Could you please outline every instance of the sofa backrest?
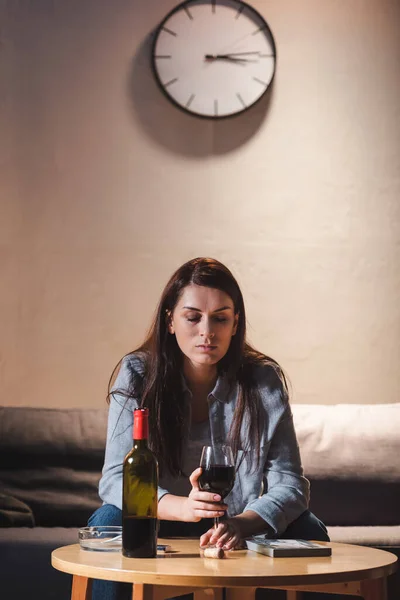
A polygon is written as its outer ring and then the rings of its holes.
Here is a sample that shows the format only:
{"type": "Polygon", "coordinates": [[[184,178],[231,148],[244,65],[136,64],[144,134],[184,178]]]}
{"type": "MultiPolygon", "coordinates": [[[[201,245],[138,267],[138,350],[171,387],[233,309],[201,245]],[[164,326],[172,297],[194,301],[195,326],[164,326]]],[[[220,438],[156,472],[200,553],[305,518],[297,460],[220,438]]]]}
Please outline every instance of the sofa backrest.
{"type": "MultiPolygon", "coordinates": [[[[311,509],[329,525],[400,525],[400,403],[375,405],[313,405],[291,404],[305,472],[311,483],[311,509]]],[[[89,516],[101,503],[98,494],[98,484],[103,463],[106,434],[107,406],[100,409],[57,409],[0,407],[0,493],[24,502],[32,509],[36,525],[51,526],[84,526],[89,516]]]]}
{"type": "Polygon", "coordinates": [[[101,504],[98,494],[98,483],[104,458],[104,451],[106,435],[107,408],[95,410],[0,407],[0,493],[24,502],[32,509],[36,525],[47,526],[81,526],[86,524],[88,516],[101,504]]]}
{"type": "Polygon", "coordinates": [[[330,405],[312,405],[292,404],[292,410],[305,473],[311,482],[311,509],[329,525],[400,525],[400,403],[373,405],[346,404],[330,405]]]}

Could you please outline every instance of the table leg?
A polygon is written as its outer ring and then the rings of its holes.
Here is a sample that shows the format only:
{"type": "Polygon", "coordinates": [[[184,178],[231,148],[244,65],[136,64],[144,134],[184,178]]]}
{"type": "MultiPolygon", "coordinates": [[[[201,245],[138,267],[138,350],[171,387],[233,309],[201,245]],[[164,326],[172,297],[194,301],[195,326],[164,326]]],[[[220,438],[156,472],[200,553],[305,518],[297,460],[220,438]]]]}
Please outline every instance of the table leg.
{"type": "Polygon", "coordinates": [[[196,588],[177,586],[168,586],[145,584],[134,584],[133,587],[132,600],[166,600],[172,598],[177,598],[182,595],[193,594],[194,596],[194,600],[222,600],[222,588],[196,588]]]}
{"type": "Polygon", "coordinates": [[[365,600],[387,600],[387,582],[386,578],[378,578],[380,579],[363,580],[361,583],[361,597],[365,600]]]}
{"type": "Polygon", "coordinates": [[[132,600],[153,600],[153,586],[148,584],[138,584],[136,583],[133,585],[132,600]]]}
{"type": "Polygon", "coordinates": [[[226,592],[225,597],[226,600],[255,600],[255,593],[257,588],[253,587],[247,587],[245,588],[226,588],[226,592]]]}
{"type": "Polygon", "coordinates": [[[286,600],[302,600],[303,596],[303,592],[301,591],[291,590],[287,590],[286,593],[286,600]]]}
{"type": "Polygon", "coordinates": [[[72,585],[71,600],[91,600],[92,580],[86,577],[75,575],[73,576],[72,585]]]}
{"type": "Polygon", "coordinates": [[[222,600],[223,596],[223,591],[222,593],[223,588],[216,588],[200,589],[200,588],[194,591],[194,600],[222,600]]]}

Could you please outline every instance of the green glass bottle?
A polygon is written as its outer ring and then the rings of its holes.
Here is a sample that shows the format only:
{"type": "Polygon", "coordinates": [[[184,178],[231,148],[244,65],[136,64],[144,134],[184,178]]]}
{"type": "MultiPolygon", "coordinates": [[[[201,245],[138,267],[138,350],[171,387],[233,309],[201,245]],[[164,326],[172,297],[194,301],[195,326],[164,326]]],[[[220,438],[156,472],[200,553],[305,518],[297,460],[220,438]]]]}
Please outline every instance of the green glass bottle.
{"type": "Polygon", "coordinates": [[[133,440],[133,448],[124,459],[123,470],[122,552],[124,556],[135,558],[148,558],[155,557],[157,553],[157,512],[158,464],[155,456],[148,446],[148,409],[136,409],[134,413],[133,440]]]}

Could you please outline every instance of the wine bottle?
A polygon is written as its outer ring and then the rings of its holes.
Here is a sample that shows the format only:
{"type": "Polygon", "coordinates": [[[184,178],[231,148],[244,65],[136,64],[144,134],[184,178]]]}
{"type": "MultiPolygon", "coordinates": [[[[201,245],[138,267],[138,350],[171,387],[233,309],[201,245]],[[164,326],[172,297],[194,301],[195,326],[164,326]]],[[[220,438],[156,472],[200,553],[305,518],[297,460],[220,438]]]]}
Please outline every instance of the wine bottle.
{"type": "Polygon", "coordinates": [[[122,551],[124,556],[136,558],[148,558],[155,557],[157,553],[157,510],[158,464],[155,456],[148,446],[148,409],[136,409],[134,413],[133,440],[133,448],[124,459],[123,472],[122,551]]]}

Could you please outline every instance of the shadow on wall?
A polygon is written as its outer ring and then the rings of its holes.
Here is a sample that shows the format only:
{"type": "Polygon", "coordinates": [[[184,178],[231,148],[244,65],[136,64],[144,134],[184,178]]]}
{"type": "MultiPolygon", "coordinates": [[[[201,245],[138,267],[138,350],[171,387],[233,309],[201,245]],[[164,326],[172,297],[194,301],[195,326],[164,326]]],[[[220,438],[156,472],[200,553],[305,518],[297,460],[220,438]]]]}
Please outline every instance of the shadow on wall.
{"type": "Polygon", "coordinates": [[[243,113],[233,117],[224,119],[204,119],[186,113],[173,105],[164,95],[157,84],[151,68],[151,56],[152,34],[149,34],[138,47],[136,53],[132,58],[127,85],[127,94],[133,117],[139,126],[156,142],[174,153],[195,158],[229,153],[246,143],[258,130],[267,116],[269,111],[273,90],[273,83],[266,94],[252,107],[243,113]]]}

